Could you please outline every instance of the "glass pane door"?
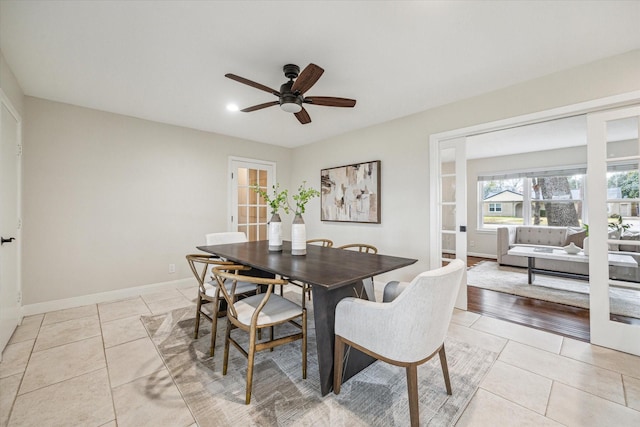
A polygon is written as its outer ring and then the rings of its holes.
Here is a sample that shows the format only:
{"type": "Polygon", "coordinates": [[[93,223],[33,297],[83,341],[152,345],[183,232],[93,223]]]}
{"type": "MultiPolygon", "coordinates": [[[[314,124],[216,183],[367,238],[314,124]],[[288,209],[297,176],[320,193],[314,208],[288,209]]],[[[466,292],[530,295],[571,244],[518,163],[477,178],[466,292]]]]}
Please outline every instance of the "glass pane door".
{"type": "Polygon", "coordinates": [[[640,143],[638,138],[640,123],[640,106],[595,113],[588,115],[588,197],[589,209],[590,305],[591,343],[634,354],[640,355],[640,237],[639,186],[640,143]]]}

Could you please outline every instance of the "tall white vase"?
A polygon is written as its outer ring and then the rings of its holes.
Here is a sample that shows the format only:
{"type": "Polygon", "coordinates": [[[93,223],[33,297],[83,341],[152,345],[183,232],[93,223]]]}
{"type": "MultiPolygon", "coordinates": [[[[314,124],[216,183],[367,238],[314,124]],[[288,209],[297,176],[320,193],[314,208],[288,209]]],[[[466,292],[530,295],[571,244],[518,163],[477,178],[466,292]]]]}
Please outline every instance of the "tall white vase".
{"type": "Polygon", "coordinates": [[[282,251],[282,224],[281,219],[278,213],[274,213],[269,223],[268,233],[269,241],[269,251],[282,251]]]}
{"type": "Polygon", "coordinates": [[[306,255],[306,227],[303,219],[300,214],[295,214],[294,220],[292,224],[291,241],[292,255],[306,255]]]}
{"type": "Polygon", "coordinates": [[[588,256],[589,254],[589,238],[588,236],[584,238],[583,243],[583,251],[584,255],[588,256]]]}

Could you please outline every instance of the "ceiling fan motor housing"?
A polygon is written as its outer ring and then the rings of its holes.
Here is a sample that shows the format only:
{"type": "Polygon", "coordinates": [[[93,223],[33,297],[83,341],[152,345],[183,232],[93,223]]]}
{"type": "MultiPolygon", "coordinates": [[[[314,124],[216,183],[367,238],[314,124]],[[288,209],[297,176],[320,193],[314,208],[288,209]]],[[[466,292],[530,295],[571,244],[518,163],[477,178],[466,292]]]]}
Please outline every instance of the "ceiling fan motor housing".
{"type": "Polygon", "coordinates": [[[296,113],[302,110],[303,96],[295,94],[290,90],[294,81],[290,81],[280,86],[280,98],[279,98],[281,109],[287,112],[296,113]]]}

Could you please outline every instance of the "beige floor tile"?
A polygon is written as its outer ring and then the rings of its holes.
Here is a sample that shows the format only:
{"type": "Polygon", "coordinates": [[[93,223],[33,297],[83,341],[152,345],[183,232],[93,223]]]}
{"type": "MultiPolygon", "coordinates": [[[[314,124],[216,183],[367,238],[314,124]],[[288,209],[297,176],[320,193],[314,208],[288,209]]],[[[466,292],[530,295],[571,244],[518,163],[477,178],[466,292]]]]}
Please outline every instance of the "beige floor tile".
{"type": "Polygon", "coordinates": [[[454,309],[452,318],[452,322],[457,324],[463,326],[469,327],[482,316],[480,314],[462,310],[454,309]]]}
{"type": "Polygon", "coordinates": [[[167,312],[172,310],[194,305],[191,301],[181,294],[179,297],[170,298],[156,301],[148,303],[149,308],[153,314],[158,314],[167,312]]]}
{"type": "Polygon", "coordinates": [[[105,348],[107,348],[148,336],[145,328],[140,320],[140,315],[135,315],[137,316],[128,317],[104,323],[102,326],[102,331],[105,348]]]}
{"type": "Polygon", "coordinates": [[[632,377],[624,376],[623,374],[623,380],[625,391],[627,406],[640,412],[640,380],[632,377]]]}
{"type": "Polygon", "coordinates": [[[6,426],[8,421],[10,412],[12,408],[22,377],[21,373],[13,376],[0,379],[0,426],[6,426]]]}
{"type": "Polygon", "coordinates": [[[141,298],[147,303],[153,302],[165,299],[179,297],[183,296],[178,289],[173,288],[171,289],[165,289],[141,295],[141,298]]]}
{"type": "Polygon", "coordinates": [[[27,366],[35,340],[31,340],[7,345],[3,353],[3,358],[0,364],[0,378],[8,377],[16,374],[20,374],[24,372],[27,366]]]}
{"type": "Polygon", "coordinates": [[[64,321],[81,318],[83,317],[92,316],[97,314],[97,308],[95,304],[94,304],[84,306],[67,309],[51,312],[46,313],[43,320],[42,325],[46,325],[59,322],[64,321]]]}
{"type": "Polygon", "coordinates": [[[459,420],[456,424],[457,427],[482,427],[511,426],[525,427],[529,426],[533,427],[546,426],[560,426],[562,425],[543,416],[482,389],[478,389],[476,393],[459,420]]]}
{"type": "Polygon", "coordinates": [[[83,340],[91,337],[100,336],[101,332],[98,314],[90,316],[51,324],[42,326],[34,347],[34,352],[43,350],[57,346],[83,340]]]}
{"type": "Polygon", "coordinates": [[[140,297],[114,302],[98,304],[98,308],[101,322],[106,322],[136,315],[147,315],[151,314],[146,304],[140,297]]]}
{"type": "Polygon", "coordinates": [[[508,340],[497,336],[451,323],[448,329],[448,336],[475,346],[494,352],[500,352],[506,344],[508,340]]]}
{"type": "Polygon", "coordinates": [[[474,329],[480,330],[547,351],[559,354],[562,343],[562,338],[561,336],[505,321],[483,316],[470,327],[474,329]]]}
{"type": "Polygon", "coordinates": [[[552,389],[547,412],[547,417],[569,426],[640,426],[640,412],[631,409],[566,385],[554,382],[552,389]]]}
{"type": "Polygon", "coordinates": [[[640,357],[579,341],[573,339],[565,338],[560,354],[578,360],[597,366],[615,371],[635,378],[640,379],[640,357]]]}
{"type": "Polygon", "coordinates": [[[187,426],[194,422],[193,418],[178,390],[166,369],[163,369],[151,375],[143,377],[113,389],[113,398],[119,427],[148,425],[187,426]]]}
{"type": "Polygon", "coordinates": [[[100,369],[106,367],[102,341],[101,337],[93,337],[88,339],[51,348],[33,353],[26,370],[19,394],[22,394],[100,369]]]}
{"type": "Polygon", "coordinates": [[[552,379],[613,401],[624,405],[624,395],[621,375],[595,366],[518,343],[510,341],[500,355],[499,360],[548,378],[552,379]]]}
{"type": "Polygon", "coordinates": [[[142,377],[147,376],[164,368],[163,362],[158,354],[152,341],[148,338],[143,338],[106,349],[107,363],[112,387],[116,387],[142,377]]]}
{"type": "Polygon", "coordinates": [[[117,427],[117,424],[115,420],[114,420],[100,426],[98,427],[117,427]]]}
{"type": "Polygon", "coordinates": [[[491,369],[480,385],[480,387],[497,395],[543,415],[545,414],[546,407],[551,389],[552,381],[549,379],[513,366],[497,361],[491,369]]]}
{"type": "Polygon", "coordinates": [[[10,419],[9,426],[67,426],[71,425],[84,426],[99,426],[115,419],[110,388],[105,368],[96,371],[72,378],[68,380],[18,396],[10,419]]]}
{"type": "Polygon", "coordinates": [[[193,303],[196,303],[196,299],[198,295],[198,293],[197,286],[191,286],[187,287],[183,288],[179,288],[178,291],[185,297],[193,303]]]}
{"type": "Polygon", "coordinates": [[[44,315],[38,315],[24,318],[21,323],[15,330],[8,344],[12,344],[25,341],[28,341],[36,338],[38,334],[44,315]]]}

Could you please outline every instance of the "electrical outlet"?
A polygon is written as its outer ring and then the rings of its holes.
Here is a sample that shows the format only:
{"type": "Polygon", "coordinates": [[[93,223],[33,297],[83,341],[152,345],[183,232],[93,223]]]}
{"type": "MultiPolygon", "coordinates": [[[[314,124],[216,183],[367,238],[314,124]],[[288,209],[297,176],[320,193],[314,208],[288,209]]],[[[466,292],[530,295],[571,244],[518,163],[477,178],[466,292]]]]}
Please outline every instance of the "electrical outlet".
{"type": "Polygon", "coordinates": [[[176,272],[176,268],[175,264],[169,264],[169,273],[171,274],[176,272]]]}

